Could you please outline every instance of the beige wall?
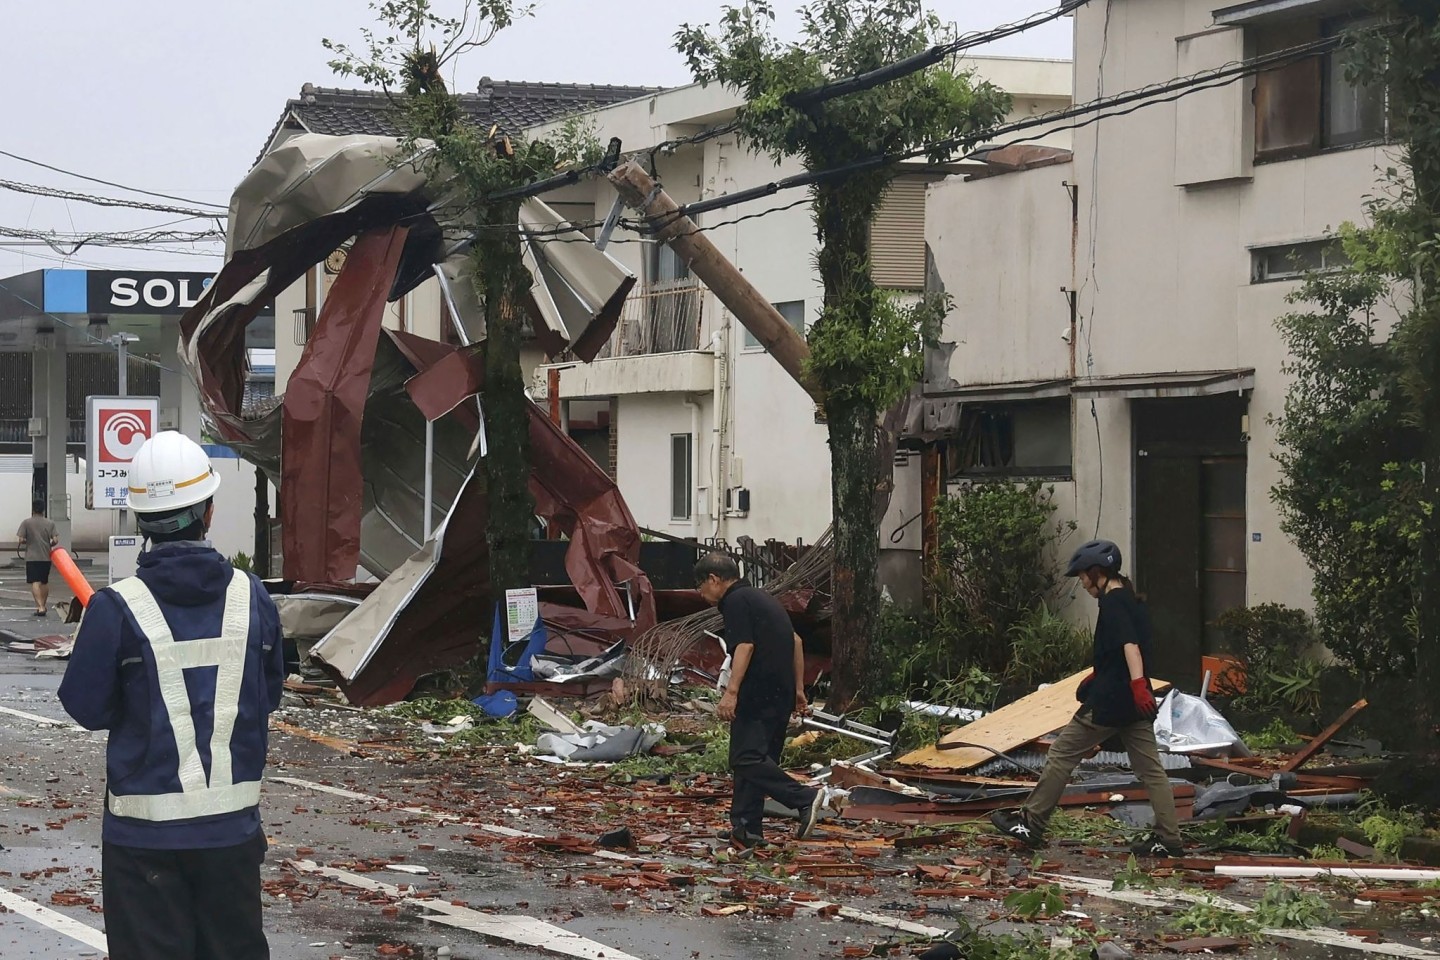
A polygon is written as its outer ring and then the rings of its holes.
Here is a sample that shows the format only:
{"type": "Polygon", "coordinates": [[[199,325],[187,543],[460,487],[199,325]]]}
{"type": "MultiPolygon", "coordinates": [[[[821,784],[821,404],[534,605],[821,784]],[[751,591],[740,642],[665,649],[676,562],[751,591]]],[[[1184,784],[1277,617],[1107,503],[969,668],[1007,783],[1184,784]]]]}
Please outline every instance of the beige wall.
{"type": "Polygon", "coordinates": [[[1071,284],[1072,206],[1067,184],[1073,183],[1074,165],[1064,164],[970,181],[958,176],[931,185],[927,198],[926,232],[938,278],[955,305],[944,326],[942,339],[956,344],[949,375],[964,385],[1064,378],[1070,375],[1070,346],[1061,335],[1069,332],[1070,308],[1064,292],[1071,284]]]}
{"type": "MultiPolygon", "coordinates": [[[[1073,166],[1048,167],[966,183],[956,178],[931,186],[927,229],[939,275],[957,303],[943,336],[958,343],[949,373],[962,384],[1002,383],[1062,376],[1069,357],[1060,335],[1069,317],[1058,288],[1070,285],[1070,213],[1061,182],[1077,184],[1079,205],[1074,287],[1079,291],[1078,375],[1082,377],[1254,368],[1254,389],[1250,397],[1247,493],[1247,544],[1248,601],[1308,606],[1311,577],[1297,549],[1283,534],[1268,492],[1279,479],[1269,418],[1281,412],[1288,381],[1281,369],[1287,354],[1274,324],[1296,283],[1251,283],[1251,247],[1319,239],[1346,221],[1361,220],[1379,169],[1397,163],[1384,149],[1358,148],[1280,162],[1254,164],[1248,81],[1075,130],[1073,166]]],[[[1104,93],[1115,93],[1221,65],[1244,51],[1242,35],[1212,28],[1209,0],[1115,0],[1110,4],[1108,45],[1101,38],[1107,5],[1087,5],[1076,13],[1076,87],[1082,100],[1094,97],[1104,44],[1104,93]]],[[[1121,399],[1076,402],[1072,426],[1074,482],[1057,491],[1085,537],[1101,534],[1133,547],[1131,403],[1121,399]]]]}

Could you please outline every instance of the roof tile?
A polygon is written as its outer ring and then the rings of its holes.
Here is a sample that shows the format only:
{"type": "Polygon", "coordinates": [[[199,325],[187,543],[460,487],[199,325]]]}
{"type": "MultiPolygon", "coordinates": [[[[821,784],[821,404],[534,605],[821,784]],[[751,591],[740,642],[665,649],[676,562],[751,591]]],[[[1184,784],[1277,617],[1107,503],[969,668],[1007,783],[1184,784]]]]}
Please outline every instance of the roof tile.
{"type": "MultiPolygon", "coordinates": [[[[512,134],[528,126],[552,121],[567,115],[660,92],[664,88],[652,87],[484,80],[480,81],[481,92],[460,94],[461,103],[471,121],[484,128],[496,123],[503,132],[512,134]]],[[[332,135],[366,135],[401,136],[395,100],[383,91],[329,88],[306,84],[298,97],[289,100],[266,145],[267,150],[282,126],[297,124],[309,133],[332,135]]]]}

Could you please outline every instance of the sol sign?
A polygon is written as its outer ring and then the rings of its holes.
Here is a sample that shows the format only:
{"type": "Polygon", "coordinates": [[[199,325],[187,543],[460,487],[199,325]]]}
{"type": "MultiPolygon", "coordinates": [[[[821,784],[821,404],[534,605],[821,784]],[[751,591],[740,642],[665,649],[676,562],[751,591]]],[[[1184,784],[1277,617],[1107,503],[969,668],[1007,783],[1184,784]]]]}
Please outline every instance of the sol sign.
{"type": "Polygon", "coordinates": [[[88,312],[100,314],[181,314],[196,304],[212,280],[211,276],[200,273],[128,272],[91,270],[86,277],[88,312]]]}
{"type": "Polygon", "coordinates": [[[87,464],[86,504],[87,509],[124,509],[127,502],[129,466],[140,446],[158,430],[158,399],[151,397],[92,397],[87,400],[86,458],[87,464]]]}

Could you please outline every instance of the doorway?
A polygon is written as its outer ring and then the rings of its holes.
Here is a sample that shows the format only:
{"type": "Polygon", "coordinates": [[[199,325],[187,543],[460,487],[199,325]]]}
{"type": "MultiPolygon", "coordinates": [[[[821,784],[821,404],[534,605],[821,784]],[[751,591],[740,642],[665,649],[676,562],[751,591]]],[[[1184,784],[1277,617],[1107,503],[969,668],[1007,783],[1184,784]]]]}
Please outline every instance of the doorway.
{"type": "Polygon", "coordinates": [[[1146,596],[1154,628],[1154,675],[1196,692],[1202,679],[1201,656],[1224,652],[1224,639],[1217,622],[1222,613],[1246,603],[1246,447],[1241,425],[1248,403],[1243,395],[1227,394],[1221,396],[1134,400],[1135,474],[1135,578],[1138,591],[1146,596]]]}

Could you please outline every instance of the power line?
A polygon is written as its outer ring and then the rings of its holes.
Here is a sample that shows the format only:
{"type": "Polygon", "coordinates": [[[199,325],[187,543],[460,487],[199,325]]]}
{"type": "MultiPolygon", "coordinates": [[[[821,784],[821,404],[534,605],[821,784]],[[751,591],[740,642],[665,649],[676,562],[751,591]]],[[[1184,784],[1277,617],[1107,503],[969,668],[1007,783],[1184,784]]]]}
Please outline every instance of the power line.
{"type": "Polygon", "coordinates": [[[1236,61],[1211,70],[1154,84],[995,127],[966,136],[947,139],[892,154],[879,154],[836,167],[794,175],[769,183],[711,198],[680,205],[674,216],[691,215],[763,198],[788,189],[806,187],[832,179],[878,169],[921,157],[945,154],[976,143],[988,143],[1000,136],[1098,113],[1107,109],[1150,99],[1217,80],[1229,81],[1303,59],[1324,54],[1339,45],[1340,37],[1332,37],[1247,60],[1236,61]]]}
{"type": "MultiPolygon", "coordinates": [[[[1208,71],[1165,81],[996,127],[975,136],[984,139],[984,152],[1045,138],[1054,131],[1053,125],[1063,120],[1074,120],[1065,128],[1074,131],[1107,119],[1129,115],[1145,107],[1174,102],[1191,94],[1226,86],[1243,77],[1326,53],[1339,44],[1339,38],[1329,38],[1252,59],[1236,61],[1208,71]],[[1040,127],[1049,128],[1000,143],[991,142],[997,136],[1040,127]]],[[[656,231],[679,217],[713,211],[861,170],[884,166],[961,146],[966,140],[955,138],[914,148],[898,154],[879,155],[839,167],[800,174],[767,184],[684,205],[665,217],[646,220],[625,219],[620,222],[629,228],[656,231]]],[[[600,226],[603,220],[574,222],[544,231],[531,231],[527,237],[538,242],[590,242],[588,238],[567,238],[560,234],[600,226]]],[[[699,233],[810,203],[808,196],[786,205],[695,228],[699,233]]],[[[520,229],[514,225],[490,224],[476,229],[520,229]]],[[[617,238],[611,243],[638,242],[632,239],[617,238]]]]}
{"type": "Polygon", "coordinates": [[[224,240],[224,234],[218,230],[192,231],[159,230],[110,232],[97,232],[86,234],[64,234],[53,231],[44,231],[0,226],[0,237],[40,241],[58,253],[71,256],[85,246],[129,246],[159,244],[189,244],[224,240]]]}
{"type": "Polygon", "coordinates": [[[792,106],[803,108],[863,90],[909,75],[937,64],[961,51],[1009,37],[1064,17],[1086,4],[1090,0],[1068,0],[1053,11],[1038,13],[1017,22],[964,35],[951,42],[936,45],[923,52],[860,74],[789,95],[786,99],[792,106]]]}
{"type": "Polygon", "coordinates": [[[172,195],[150,191],[78,173],[2,150],[0,150],[0,155],[79,179],[153,197],[220,209],[227,209],[224,206],[172,195]]]}
{"type": "Polygon", "coordinates": [[[210,219],[218,215],[214,212],[193,208],[185,208],[142,201],[130,201],[117,198],[103,197],[50,187],[0,179],[0,189],[38,196],[78,201],[104,207],[115,207],[167,213],[185,214],[192,218],[210,219]]]}

